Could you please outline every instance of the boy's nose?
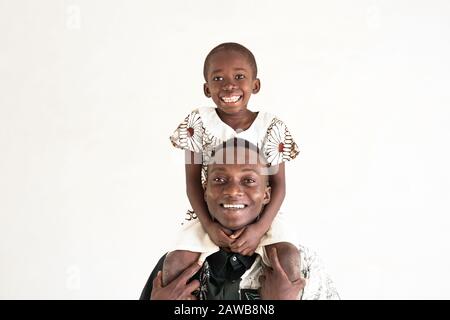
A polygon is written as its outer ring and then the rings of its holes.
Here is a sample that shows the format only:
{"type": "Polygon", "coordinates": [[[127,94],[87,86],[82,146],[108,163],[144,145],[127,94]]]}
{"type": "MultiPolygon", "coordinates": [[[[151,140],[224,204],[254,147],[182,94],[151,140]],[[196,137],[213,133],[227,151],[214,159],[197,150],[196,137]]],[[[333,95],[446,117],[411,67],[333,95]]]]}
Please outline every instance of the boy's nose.
{"type": "Polygon", "coordinates": [[[223,87],[223,89],[229,91],[235,89],[237,87],[235,83],[231,81],[229,81],[225,83],[223,87]]]}

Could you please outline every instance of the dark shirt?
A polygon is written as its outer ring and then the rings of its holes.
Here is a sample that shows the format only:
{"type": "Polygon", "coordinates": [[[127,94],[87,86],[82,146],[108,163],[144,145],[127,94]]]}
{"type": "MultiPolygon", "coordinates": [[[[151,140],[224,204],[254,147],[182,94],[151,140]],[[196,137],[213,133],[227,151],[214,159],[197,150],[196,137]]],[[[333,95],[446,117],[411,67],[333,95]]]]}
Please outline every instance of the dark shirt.
{"type": "MultiPolygon", "coordinates": [[[[239,291],[239,286],[241,277],[253,264],[256,258],[256,254],[250,257],[226,251],[222,249],[217,252],[207,257],[203,268],[191,279],[198,279],[202,286],[206,286],[206,290],[199,290],[206,293],[206,295],[197,292],[197,296],[201,299],[216,300],[235,300],[251,298],[259,298],[258,292],[246,292],[242,297],[239,291]]],[[[151,295],[153,281],[159,270],[162,270],[164,261],[166,254],[158,262],[151,274],[140,296],[140,300],[149,300],[151,295]]]]}

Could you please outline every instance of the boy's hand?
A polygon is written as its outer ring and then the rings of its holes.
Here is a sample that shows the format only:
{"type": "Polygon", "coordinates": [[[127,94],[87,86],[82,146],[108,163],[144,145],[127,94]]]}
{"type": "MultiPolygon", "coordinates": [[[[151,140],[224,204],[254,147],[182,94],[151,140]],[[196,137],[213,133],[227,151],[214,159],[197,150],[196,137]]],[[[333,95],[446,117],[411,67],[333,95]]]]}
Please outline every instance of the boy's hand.
{"type": "Polygon", "coordinates": [[[211,239],[217,246],[222,247],[229,248],[232,243],[233,243],[234,239],[230,237],[231,231],[229,235],[226,233],[230,231],[224,229],[219,223],[215,222],[212,222],[205,227],[205,229],[211,239]]]}
{"type": "Polygon", "coordinates": [[[230,246],[231,251],[243,255],[249,256],[253,255],[260,242],[261,239],[266,232],[256,224],[251,224],[237,231],[230,236],[234,241],[230,246]]]}

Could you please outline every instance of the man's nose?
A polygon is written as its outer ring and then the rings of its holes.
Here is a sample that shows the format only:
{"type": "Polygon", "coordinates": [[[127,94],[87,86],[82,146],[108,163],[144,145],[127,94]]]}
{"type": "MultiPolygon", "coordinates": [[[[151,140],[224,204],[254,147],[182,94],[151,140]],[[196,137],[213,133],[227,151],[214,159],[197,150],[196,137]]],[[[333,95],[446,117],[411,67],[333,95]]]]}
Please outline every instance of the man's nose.
{"type": "Polygon", "coordinates": [[[227,195],[232,196],[238,195],[242,194],[242,190],[241,185],[237,182],[228,182],[225,187],[223,192],[227,195]]]}

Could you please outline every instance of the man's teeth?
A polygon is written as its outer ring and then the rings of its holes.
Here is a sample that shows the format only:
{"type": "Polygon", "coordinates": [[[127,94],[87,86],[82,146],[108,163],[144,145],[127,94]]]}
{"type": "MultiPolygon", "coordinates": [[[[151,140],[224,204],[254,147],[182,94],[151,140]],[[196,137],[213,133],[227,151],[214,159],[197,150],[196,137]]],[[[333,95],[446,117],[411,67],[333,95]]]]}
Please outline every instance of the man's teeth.
{"type": "Polygon", "coordinates": [[[242,96],[233,96],[231,97],[224,97],[220,98],[225,102],[228,103],[234,103],[238,101],[241,97],[242,96]]]}
{"type": "Polygon", "coordinates": [[[241,209],[245,208],[245,205],[243,204],[223,204],[223,207],[229,209],[241,209]]]}

